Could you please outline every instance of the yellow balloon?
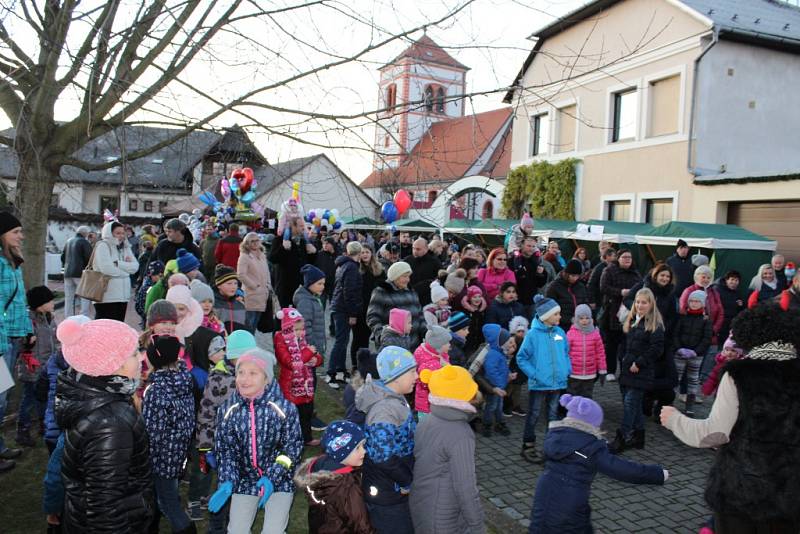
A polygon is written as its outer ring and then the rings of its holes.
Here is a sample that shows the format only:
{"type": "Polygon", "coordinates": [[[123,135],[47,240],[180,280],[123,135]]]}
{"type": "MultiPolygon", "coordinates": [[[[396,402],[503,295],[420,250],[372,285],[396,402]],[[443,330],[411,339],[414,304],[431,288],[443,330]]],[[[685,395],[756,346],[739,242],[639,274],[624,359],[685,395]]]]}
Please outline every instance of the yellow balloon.
{"type": "Polygon", "coordinates": [[[320,226],[321,222],[321,220],[319,217],[315,217],[312,222],[314,225],[315,226],[320,226]]]}
{"type": "Polygon", "coordinates": [[[299,190],[300,186],[299,182],[294,182],[292,188],[293,189],[292,194],[292,198],[296,200],[300,199],[299,198],[299,190]]]}
{"type": "Polygon", "coordinates": [[[330,225],[333,225],[336,221],[336,219],[334,215],[332,214],[330,214],[328,218],[328,221],[330,225]]]}

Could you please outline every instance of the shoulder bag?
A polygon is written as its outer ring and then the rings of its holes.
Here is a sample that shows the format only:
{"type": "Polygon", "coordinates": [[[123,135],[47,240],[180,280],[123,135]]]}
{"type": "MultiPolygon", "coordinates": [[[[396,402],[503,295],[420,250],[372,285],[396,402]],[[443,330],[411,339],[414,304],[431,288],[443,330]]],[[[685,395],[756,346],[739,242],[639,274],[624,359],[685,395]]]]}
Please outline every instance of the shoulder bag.
{"type": "Polygon", "coordinates": [[[76,289],[76,295],[94,302],[101,302],[106,291],[109,281],[112,277],[104,274],[101,272],[93,269],[93,261],[96,250],[101,243],[95,245],[86,268],[83,270],[80,281],[76,289]]]}

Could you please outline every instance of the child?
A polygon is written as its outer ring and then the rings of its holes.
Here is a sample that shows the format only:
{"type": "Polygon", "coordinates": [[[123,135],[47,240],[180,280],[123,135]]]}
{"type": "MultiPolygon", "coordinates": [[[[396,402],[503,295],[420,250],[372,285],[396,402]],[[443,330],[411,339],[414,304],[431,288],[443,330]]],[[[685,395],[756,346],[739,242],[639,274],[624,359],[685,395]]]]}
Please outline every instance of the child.
{"type": "Polygon", "coordinates": [[[38,420],[41,434],[44,432],[45,405],[36,399],[36,384],[42,371],[46,366],[51,356],[58,348],[55,334],[56,324],[53,318],[54,304],[54,296],[51,290],[45,286],[37,286],[27,291],[27,301],[30,309],[29,314],[33,329],[33,333],[17,361],[17,376],[22,385],[22,395],[20,400],[17,426],[16,441],[20,446],[33,447],[36,443],[30,434],[32,423],[31,412],[33,412],[38,420]]]}
{"type": "MultiPolygon", "coordinates": [[[[450,364],[448,353],[451,336],[449,331],[437,325],[429,326],[423,342],[414,352],[414,358],[417,364],[417,374],[423,369],[435,370],[450,364]]],[[[430,412],[428,400],[429,391],[427,385],[418,380],[415,389],[414,405],[420,420],[430,412]]]]}
{"type": "Polygon", "coordinates": [[[364,462],[362,487],[372,525],[379,532],[414,533],[410,514],[408,497],[413,475],[415,421],[404,395],[412,393],[417,379],[416,362],[412,354],[406,349],[391,346],[385,348],[378,354],[377,365],[380,381],[368,376],[364,385],[356,394],[356,408],[366,413],[365,430],[367,438],[366,445],[367,456],[364,462]]]}
{"type": "Polygon", "coordinates": [[[497,324],[504,328],[508,329],[511,319],[515,316],[524,315],[525,311],[521,303],[518,302],[517,287],[514,282],[504,282],[501,286],[498,294],[489,306],[485,316],[485,324],[493,323],[497,324]]]}
{"type": "Polygon", "coordinates": [[[196,532],[194,525],[182,507],[179,491],[179,481],[182,477],[188,451],[195,429],[195,416],[192,378],[182,358],[183,347],[178,338],[171,336],[154,336],[147,348],[147,357],[151,370],[148,379],[149,384],[144,392],[142,414],[150,445],[150,460],[154,488],[159,510],[167,518],[173,531],[185,533],[196,532]]]}
{"type": "Polygon", "coordinates": [[[585,304],[580,304],[575,309],[572,326],[567,333],[567,338],[572,370],[568,379],[568,394],[592,399],[594,384],[598,376],[601,384],[605,384],[605,376],[607,372],[605,350],[599,330],[594,326],[591,308],[585,304]]]}
{"type": "Polygon", "coordinates": [[[560,397],[560,404],[567,409],[567,416],[561,421],[551,422],[544,446],[545,468],[537,484],[531,516],[530,532],[553,534],[568,532],[593,532],[589,502],[592,481],[598,471],[619,481],[637,484],[663,485],[669,477],[669,472],[659,465],[646,465],[622,459],[611,454],[600,430],[603,419],[603,409],[593,400],[567,394],[560,397]],[[566,485],[563,480],[570,480],[566,485]]]}
{"type": "Polygon", "coordinates": [[[700,392],[700,385],[699,380],[702,363],[711,342],[712,332],[711,322],[705,312],[707,293],[702,290],[694,290],[689,295],[686,313],[679,316],[672,341],[675,365],[679,381],[685,371],[687,378],[687,394],[685,398],[685,414],[690,417],[694,415],[694,406],[696,397],[700,392]]]}
{"type": "Polygon", "coordinates": [[[217,292],[215,298],[214,312],[219,317],[223,324],[227,333],[229,334],[235,330],[247,330],[246,323],[246,310],[244,305],[238,297],[237,293],[239,286],[238,276],[235,270],[223,264],[218,264],[215,269],[215,284],[217,292]]]}
{"type": "Polygon", "coordinates": [[[313,265],[307,264],[300,269],[303,276],[303,285],[298,287],[293,296],[293,302],[294,306],[304,319],[305,325],[306,338],[317,350],[319,354],[326,354],[326,336],[324,308],[321,298],[325,290],[325,273],[313,265]]]}
{"type": "Polygon", "coordinates": [[[311,433],[311,419],[313,415],[314,387],[313,373],[315,367],[321,365],[323,358],[313,345],[308,345],[306,341],[304,321],[302,316],[295,308],[284,308],[276,316],[281,322],[281,330],[274,334],[275,355],[281,367],[279,379],[279,384],[285,398],[294,404],[297,408],[302,436],[306,446],[318,446],[320,442],[314,439],[311,433]]]}
{"type": "Polygon", "coordinates": [[[398,346],[410,351],[412,343],[411,332],[413,325],[412,317],[410,311],[398,308],[391,308],[389,314],[389,321],[388,325],[384,326],[381,332],[380,341],[378,348],[378,352],[388,346],[398,346]]]}
{"type": "MultiPolygon", "coordinates": [[[[202,309],[197,301],[192,298],[190,289],[186,286],[179,285],[170,288],[167,292],[166,300],[174,304],[177,312],[177,321],[175,329],[175,336],[183,343],[186,337],[191,336],[201,325],[203,318],[203,314],[202,309]]],[[[207,370],[207,361],[205,366],[207,370]]]]}
{"type": "Polygon", "coordinates": [[[371,534],[375,532],[370,523],[363,497],[360,468],[363,464],[365,453],[364,445],[366,440],[364,432],[359,426],[347,420],[330,422],[323,437],[325,454],[306,460],[298,469],[294,479],[297,487],[305,491],[309,500],[308,517],[308,534],[335,533],[371,534]]]}
{"type": "Polygon", "coordinates": [[[148,263],[142,283],[136,293],[135,304],[135,311],[141,316],[143,326],[146,321],[146,315],[145,306],[147,294],[151,287],[160,281],[164,270],[164,264],[158,260],[148,263]]]}
{"type": "Polygon", "coordinates": [[[509,324],[509,331],[514,341],[516,349],[511,356],[509,363],[509,368],[511,372],[516,374],[516,378],[510,380],[506,390],[507,394],[503,399],[503,413],[504,417],[511,417],[515,415],[523,417],[528,414],[520,405],[521,393],[521,389],[527,378],[520,370],[516,360],[516,356],[527,332],[529,327],[529,322],[527,318],[523,316],[514,316],[509,324]]]}
{"type": "Polygon", "coordinates": [[[451,338],[449,355],[451,364],[466,367],[467,363],[467,356],[465,352],[465,347],[466,339],[469,334],[470,317],[463,312],[459,311],[450,316],[448,323],[448,327],[451,333],[451,338]]]}
{"type": "Polygon", "coordinates": [[[208,508],[211,513],[218,513],[230,498],[230,521],[228,527],[228,534],[249,534],[259,508],[265,508],[262,534],[277,534],[285,531],[294,494],[293,473],[302,451],[302,440],[297,410],[294,404],[284,399],[274,378],[275,356],[257,347],[242,354],[236,362],[236,391],[218,410],[214,449],[218,464],[218,488],[209,500],[208,508]]]}
{"type": "Polygon", "coordinates": [[[645,392],[652,387],[655,376],[655,365],[664,350],[664,327],[653,292],[648,288],[642,288],[636,294],[633,307],[623,324],[623,332],[627,335],[624,355],[621,361],[619,380],[620,387],[623,397],[623,414],[622,425],[617,431],[615,440],[608,448],[614,455],[628,448],[643,449],[645,444],[644,417],[642,407],[645,392]]]}
{"type": "Polygon", "coordinates": [[[485,312],[487,305],[481,288],[477,286],[471,286],[467,288],[466,296],[462,298],[462,307],[466,313],[470,315],[470,322],[469,329],[470,333],[467,337],[465,344],[465,353],[468,355],[472,353],[484,342],[481,334],[485,316],[485,312]]]}
{"type": "Polygon", "coordinates": [[[715,360],[716,364],[709,376],[708,380],[702,385],[702,394],[708,397],[715,394],[722,376],[722,371],[728,361],[744,358],[744,351],[737,345],[730,335],[723,345],[723,349],[720,353],[716,355],[715,360]]]}
{"type": "Polygon", "coordinates": [[[567,388],[567,379],[571,371],[566,334],[559,326],[560,316],[560,307],[556,301],[538,294],[534,297],[535,315],[533,325],[526,335],[516,357],[518,366],[528,378],[529,403],[523,435],[523,445],[521,453],[523,459],[531,463],[542,463],[535,449],[535,427],[541,411],[545,410],[548,421],[555,421],[558,416],[558,400],[561,391],[567,388]]]}
{"type": "Polygon", "coordinates": [[[363,386],[368,375],[374,378],[378,378],[378,373],[376,365],[376,354],[365,348],[361,348],[357,354],[357,370],[353,375],[350,381],[345,388],[343,396],[343,401],[345,409],[345,418],[350,421],[362,427],[365,425],[366,414],[355,407],[355,401],[357,393],[363,386]]]}
{"type": "Polygon", "coordinates": [[[437,280],[430,284],[431,290],[431,303],[427,305],[423,308],[423,312],[426,323],[429,327],[435,325],[446,328],[451,313],[451,309],[449,305],[449,293],[437,280]]]}
{"type": "Polygon", "coordinates": [[[223,325],[216,315],[214,309],[214,302],[215,300],[213,291],[210,286],[195,278],[190,285],[191,295],[193,299],[199,303],[203,313],[203,318],[201,324],[202,327],[207,328],[219,334],[224,334],[225,330],[223,325]]]}
{"type": "MultiPolygon", "coordinates": [[[[511,377],[508,364],[506,344],[510,341],[511,337],[508,331],[496,324],[489,323],[483,326],[483,334],[489,346],[489,350],[484,361],[483,369],[484,375],[493,389],[493,393],[487,395],[483,410],[483,437],[491,437],[493,424],[495,431],[504,436],[510,435],[510,431],[503,421],[502,407],[504,398],[507,394],[506,388],[511,377]]],[[[516,374],[512,377],[516,379],[516,374]]]]}
{"type": "MultiPolygon", "coordinates": [[[[46,381],[47,385],[47,395],[44,421],[45,425],[44,441],[51,455],[62,432],[56,423],[54,408],[58,374],[69,367],[60,349],[54,353],[54,354],[48,361],[41,374],[37,388],[42,385],[42,381],[46,381]]],[[[81,320],[88,321],[88,318],[81,316],[81,320]]]]}
{"type": "Polygon", "coordinates": [[[456,366],[448,366],[436,371],[424,370],[421,379],[428,384],[430,391],[431,414],[419,426],[416,433],[415,459],[410,501],[414,530],[418,533],[478,533],[486,530],[475,470],[475,437],[468,423],[477,411],[472,403],[476,401],[478,387],[467,370],[456,366]]]}

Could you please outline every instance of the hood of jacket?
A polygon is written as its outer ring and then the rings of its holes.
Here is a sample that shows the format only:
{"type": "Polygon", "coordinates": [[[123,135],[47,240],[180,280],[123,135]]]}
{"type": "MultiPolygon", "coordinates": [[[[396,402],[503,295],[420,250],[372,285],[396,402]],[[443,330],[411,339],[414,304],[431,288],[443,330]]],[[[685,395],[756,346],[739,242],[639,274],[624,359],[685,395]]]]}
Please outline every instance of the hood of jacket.
{"type": "Polygon", "coordinates": [[[356,397],[355,402],[356,408],[365,413],[369,411],[371,407],[379,402],[388,398],[397,398],[405,404],[404,397],[385,386],[382,381],[374,379],[369,375],[365,380],[363,385],[356,393],[356,397]]]}
{"type": "Polygon", "coordinates": [[[227,236],[221,239],[220,241],[224,243],[239,244],[242,242],[242,238],[240,236],[236,235],[227,235],[227,236]]]}
{"type": "Polygon", "coordinates": [[[317,499],[335,491],[337,487],[345,481],[342,475],[350,473],[354,470],[353,467],[345,466],[331,459],[326,455],[319,456],[310,458],[301,463],[297,469],[294,477],[294,481],[298,488],[306,490],[313,490],[321,493],[316,495],[317,499]]]}
{"type": "Polygon", "coordinates": [[[595,448],[602,445],[602,435],[597,428],[582,421],[568,417],[562,420],[551,423],[543,446],[545,457],[556,460],[562,460],[569,457],[577,451],[590,447],[590,452],[594,452],[595,448]]]}
{"type": "Polygon", "coordinates": [[[382,280],[375,286],[384,290],[388,293],[392,294],[393,293],[404,291],[411,291],[408,287],[405,289],[401,289],[396,286],[393,282],[386,280],[382,280]]]}
{"type": "MultiPolygon", "coordinates": [[[[114,246],[118,246],[121,244],[114,237],[112,233],[112,226],[114,223],[113,221],[107,223],[102,227],[101,234],[101,239],[105,241],[114,246]]],[[[127,239],[122,242],[122,246],[129,247],[129,243],[127,239]]]]}
{"type": "Polygon", "coordinates": [[[543,332],[549,332],[558,325],[553,326],[549,326],[542,322],[537,315],[534,319],[532,324],[531,329],[537,330],[543,332]]]}
{"type": "Polygon", "coordinates": [[[482,332],[486,341],[492,349],[501,350],[499,346],[499,337],[502,327],[499,325],[490,323],[483,326],[482,332]]]}
{"type": "Polygon", "coordinates": [[[352,262],[352,263],[357,265],[356,261],[350,257],[346,255],[339,255],[334,261],[335,265],[338,267],[348,262],[352,262]]]}
{"type": "Polygon", "coordinates": [[[131,395],[123,392],[133,381],[124,377],[116,375],[100,377],[92,377],[79,373],[71,368],[58,375],[55,405],[55,411],[58,424],[62,429],[71,427],[78,421],[87,415],[106,405],[117,402],[131,403],[131,395]]]}

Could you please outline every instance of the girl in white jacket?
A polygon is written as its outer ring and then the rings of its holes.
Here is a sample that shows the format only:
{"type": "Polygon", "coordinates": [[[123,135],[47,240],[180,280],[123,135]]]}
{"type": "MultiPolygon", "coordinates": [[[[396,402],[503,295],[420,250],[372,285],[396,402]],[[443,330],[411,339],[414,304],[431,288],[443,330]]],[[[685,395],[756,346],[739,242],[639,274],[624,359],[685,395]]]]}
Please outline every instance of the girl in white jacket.
{"type": "Polygon", "coordinates": [[[136,273],[139,267],[138,262],[132,251],[128,242],[124,226],[115,220],[105,224],[101,233],[101,240],[96,243],[93,256],[92,268],[110,277],[102,301],[94,303],[96,313],[95,319],[111,319],[124,322],[128,303],[131,298],[131,275],[136,273]]]}

